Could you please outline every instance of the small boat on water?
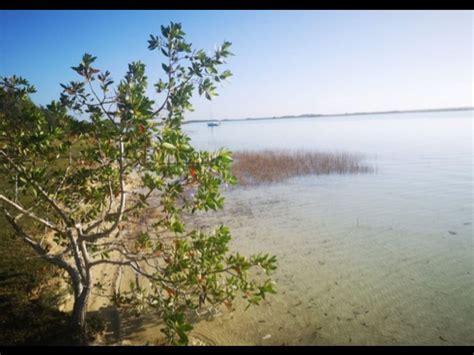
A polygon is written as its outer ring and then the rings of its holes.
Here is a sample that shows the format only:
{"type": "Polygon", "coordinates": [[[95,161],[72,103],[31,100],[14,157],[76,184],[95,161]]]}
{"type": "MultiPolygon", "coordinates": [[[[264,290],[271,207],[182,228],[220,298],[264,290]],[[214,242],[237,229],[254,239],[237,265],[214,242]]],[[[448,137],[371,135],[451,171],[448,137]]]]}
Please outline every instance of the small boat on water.
{"type": "Polygon", "coordinates": [[[218,122],[209,122],[208,125],[208,127],[215,127],[220,125],[220,123],[218,122]]]}

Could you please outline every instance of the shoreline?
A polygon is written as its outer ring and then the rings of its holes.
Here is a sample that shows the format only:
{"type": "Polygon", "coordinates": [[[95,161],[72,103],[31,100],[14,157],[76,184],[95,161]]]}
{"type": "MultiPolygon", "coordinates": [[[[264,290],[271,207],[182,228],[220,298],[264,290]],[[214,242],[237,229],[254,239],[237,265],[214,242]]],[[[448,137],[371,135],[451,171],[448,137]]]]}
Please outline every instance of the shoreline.
{"type": "Polygon", "coordinates": [[[336,117],[356,116],[373,115],[400,114],[412,113],[435,112],[446,112],[469,111],[474,111],[474,107],[456,107],[454,108],[423,109],[403,110],[377,111],[365,112],[335,113],[337,114],[313,114],[291,115],[284,116],[264,117],[247,118],[227,119],[222,119],[218,120],[212,119],[204,119],[184,121],[183,124],[199,123],[214,122],[212,121],[227,122],[253,121],[272,120],[295,119],[304,118],[336,117]]]}
{"type": "MultiPolygon", "coordinates": [[[[257,189],[225,190],[226,202],[224,209],[216,212],[198,214],[192,219],[196,224],[209,227],[221,223],[228,225],[232,232],[232,249],[246,254],[266,250],[278,256],[285,266],[276,273],[278,296],[245,313],[243,305],[238,303],[235,311],[225,311],[213,319],[200,321],[190,335],[190,344],[196,345],[398,345],[408,342],[422,345],[428,342],[439,345],[454,344],[471,341],[467,331],[455,333],[447,331],[430,333],[432,321],[445,322],[446,328],[464,325],[461,318],[438,319],[423,311],[431,308],[422,301],[430,295],[430,291],[411,281],[429,280],[429,273],[433,266],[420,257],[415,248],[401,259],[399,244],[389,242],[403,239],[407,245],[411,245],[410,233],[398,226],[387,227],[367,220],[357,221],[350,210],[341,209],[342,214],[334,216],[325,210],[332,205],[323,201],[343,204],[343,200],[328,199],[335,192],[322,186],[308,186],[297,205],[289,196],[294,191],[292,186],[281,185],[277,187],[263,186],[257,189]],[[408,297],[413,307],[403,311],[400,303],[392,303],[400,298],[408,297]],[[419,331],[410,331],[412,324],[411,314],[419,315],[419,331]],[[410,285],[421,297],[412,298],[402,288],[410,285]],[[388,246],[379,247],[379,235],[385,235],[388,246]],[[313,221],[300,230],[301,220],[313,221]],[[400,271],[386,278],[395,267],[400,267],[400,271]],[[317,192],[320,202],[311,202],[317,192]],[[388,298],[387,294],[396,295],[396,299],[388,298]],[[388,267],[380,267],[382,261],[388,267]],[[410,271],[410,280],[405,270],[410,271]]],[[[104,316],[107,322],[107,332],[95,345],[161,345],[160,320],[158,316],[146,313],[140,318],[135,318],[126,311],[117,308],[106,300],[95,295],[88,313],[104,316]]],[[[124,290],[134,277],[133,272],[123,270],[121,279],[117,268],[110,287],[124,290]]],[[[450,301],[438,296],[436,306],[442,311],[450,310],[450,301]]],[[[139,222],[129,224],[127,229],[132,236],[143,224],[139,222]]],[[[434,248],[428,256],[433,259],[438,249],[434,248]]],[[[143,218],[154,212],[151,208],[144,213],[143,218]]],[[[100,277],[104,271],[96,268],[96,275],[100,277]]],[[[444,240],[439,239],[440,248],[444,240]]]]}

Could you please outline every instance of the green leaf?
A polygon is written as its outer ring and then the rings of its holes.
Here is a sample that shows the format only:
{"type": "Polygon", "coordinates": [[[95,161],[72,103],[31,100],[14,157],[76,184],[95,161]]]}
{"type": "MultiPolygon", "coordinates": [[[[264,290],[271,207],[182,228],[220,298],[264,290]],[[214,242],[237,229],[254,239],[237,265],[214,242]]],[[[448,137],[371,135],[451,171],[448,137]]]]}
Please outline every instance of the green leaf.
{"type": "Polygon", "coordinates": [[[165,72],[168,73],[169,73],[170,69],[169,66],[165,65],[167,64],[162,63],[162,67],[165,72]]]}
{"type": "Polygon", "coordinates": [[[163,142],[162,145],[164,147],[171,150],[176,150],[176,147],[172,144],[167,142],[163,142]]]}
{"type": "MultiPolygon", "coordinates": [[[[158,50],[164,72],[151,73],[150,77],[162,76],[154,86],[156,98],[149,96],[146,68],[142,62],[131,62],[124,77],[114,86],[108,71],[98,71],[94,64],[96,57],[86,53],[79,64],[72,69],[83,78],[61,85],[60,104],[53,103],[45,108],[37,107],[28,96],[33,90],[26,80],[15,76],[0,79],[0,143],[26,172],[20,181],[20,202],[54,224],[60,222],[47,202],[30,187],[33,179],[49,196],[57,201],[73,225],[79,224],[92,228],[87,233],[91,235],[108,231],[118,217],[121,176],[128,182],[137,174],[137,184],[127,184],[128,199],[122,219],[115,231],[107,236],[107,245],[91,240],[87,247],[97,260],[120,256],[106,253],[110,245],[124,246],[129,258],[147,262],[146,271],[150,275],[140,275],[129,291],[116,296],[116,302],[132,307],[138,314],[150,305],[163,316],[164,326],[162,330],[170,344],[187,344],[189,333],[193,328],[188,319],[191,311],[211,303],[217,306],[225,300],[233,301],[242,295],[251,306],[274,293],[273,284],[264,278],[277,267],[276,258],[265,253],[250,257],[229,253],[231,238],[230,230],[224,226],[201,229],[193,223],[185,224],[188,220],[193,221],[192,213],[223,208],[225,201],[220,189],[223,184],[237,182],[231,171],[232,153],[226,150],[212,152],[196,150],[190,138],[181,126],[190,109],[196,87],[200,95],[210,99],[218,94],[216,83],[231,77],[231,72],[220,68],[230,54],[231,43],[226,41],[211,56],[201,49],[193,50],[191,44],[186,42],[181,24],[172,22],[167,26],[161,26],[161,34],[147,37],[149,50],[158,50]],[[96,96],[88,82],[98,79],[101,92],[96,96]],[[123,228],[133,227],[126,221],[141,224],[136,233],[126,233],[123,228]],[[80,113],[77,117],[69,116],[74,110],[80,113]]],[[[55,236],[51,241],[67,251],[65,257],[75,263],[67,236],[55,236]]],[[[8,175],[5,180],[13,185],[15,181],[7,162],[0,163],[8,175]]],[[[10,196],[14,196],[12,191],[5,191],[10,196]]],[[[35,223],[30,226],[34,233],[35,223]]]]}

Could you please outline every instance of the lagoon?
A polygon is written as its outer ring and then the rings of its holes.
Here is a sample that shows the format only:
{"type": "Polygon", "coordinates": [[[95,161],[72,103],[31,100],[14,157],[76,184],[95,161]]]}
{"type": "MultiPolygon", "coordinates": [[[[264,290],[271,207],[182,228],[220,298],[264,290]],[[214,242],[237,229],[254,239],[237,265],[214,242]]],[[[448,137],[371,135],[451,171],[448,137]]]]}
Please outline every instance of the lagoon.
{"type": "Polygon", "coordinates": [[[473,111],[441,112],[291,119],[256,121],[223,122],[219,127],[209,128],[205,123],[193,123],[185,126],[195,145],[202,149],[228,148],[232,150],[295,149],[357,153],[362,153],[376,170],[374,174],[313,176],[294,178],[282,183],[265,186],[232,188],[225,191],[226,205],[223,211],[202,216],[204,224],[224,223],[230,226],[234,238],[233,247],[247,254],[258,251],[269,251],[279,257],[279,269],[276,276],[278,292],[264,306],[232,314],[225,313],[211,322],[203,322],[196,330],[213,343],[230,344],[474,344],[473,141],[473,111]]]}
{"type": "MultiPolygon", "coordinates": [[[[245,311],[243,302],[232,312],[224,310],[213,319],[197,324],[192,335],[208,344],[241,345],[319,344],[324,345],[474,345],[473,145],[473,110],[397,114],[226,122],[217,127],[209,127],[203,122],[184,125],[194,145],[202,149],[228,148],[234,151],[274,149],[356,153],[365,155],[365,162],[376,171],[370,174],[327,175],[298,177],[275,184],[226,188],[224,210],[199,214],[193,222],[209,228],[221,223],[229,226],[233,236],[231,247],[245,255],[263,251],[278,255],[279,267],[275,276],[277,292],[260,306],[245,311]]],[[[135,335],[135,340],[153,339],[159,330],[151,325],[135,335]]]]}

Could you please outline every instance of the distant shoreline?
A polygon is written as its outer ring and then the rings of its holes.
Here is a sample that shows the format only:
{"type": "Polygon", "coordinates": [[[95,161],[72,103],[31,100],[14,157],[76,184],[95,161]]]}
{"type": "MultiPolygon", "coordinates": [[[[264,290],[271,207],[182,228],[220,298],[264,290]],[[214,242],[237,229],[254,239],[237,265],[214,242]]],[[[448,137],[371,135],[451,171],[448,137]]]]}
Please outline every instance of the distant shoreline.
{"type": "Polygon", "coordinates": [[[218,120],[214,119],[208,119],[194,120],[184,121],[183,124],[194,123],[201,123],[217,121],[222,122],[245,121],[271,120],[280,119],[295,119],[299,118],[320,117],[336,117],[353,116],[372,115],[376,114],[380,115],[387,114],[400,114],[411,113],[434,112],[461,111],[467,111],[474,110],[474,107],[459,107],[455,108],[449,108],[427,109],[401,110],[384,111],[362,112],[343,113],[333,114],[313,114],[291,115],[284,116],[264,117],[250,118],[228,119],[222,119],[218,120]]]}

